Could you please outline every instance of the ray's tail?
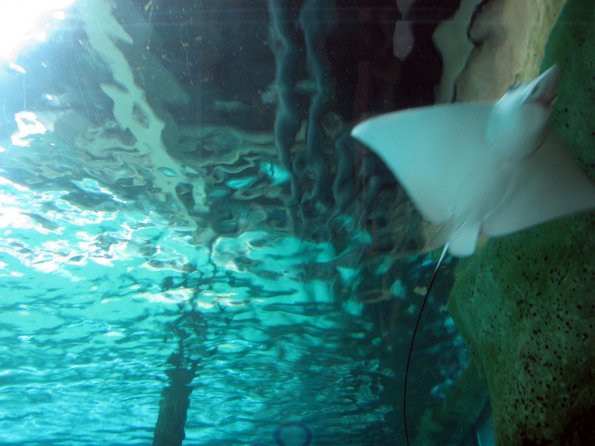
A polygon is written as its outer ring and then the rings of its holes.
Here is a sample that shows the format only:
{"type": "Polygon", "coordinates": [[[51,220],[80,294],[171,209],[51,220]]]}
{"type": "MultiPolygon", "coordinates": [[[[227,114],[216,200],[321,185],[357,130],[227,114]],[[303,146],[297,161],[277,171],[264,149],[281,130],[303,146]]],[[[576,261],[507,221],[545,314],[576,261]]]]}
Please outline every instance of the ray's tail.
{"type": "Polygon", "coordinates": [[[440,257],[436,265],[419,311],[411,340],[406,363],[405,371],[405,375],[403,387],[403,417],[406,441],[407,446],[409,446],[409,439],[407,423],[407,391],[408,373],[415,339],[423,311],[436,278],[440,267],[447,253],[449,244],[447,243],[444,247],[440,257]]]}

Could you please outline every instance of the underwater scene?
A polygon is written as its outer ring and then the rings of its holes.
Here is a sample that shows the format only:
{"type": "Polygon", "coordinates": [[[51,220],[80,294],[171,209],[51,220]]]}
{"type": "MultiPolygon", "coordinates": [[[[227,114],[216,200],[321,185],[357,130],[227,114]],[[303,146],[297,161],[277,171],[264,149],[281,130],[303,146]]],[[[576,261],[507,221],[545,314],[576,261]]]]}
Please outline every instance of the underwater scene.
{"type": "Polygon", "coordinates": [[[21,0],[0,3],[0,446],[152,445],[157,446],[396,446],[595,445],[595,184],[595,2],[588,0],[21,0]]]}

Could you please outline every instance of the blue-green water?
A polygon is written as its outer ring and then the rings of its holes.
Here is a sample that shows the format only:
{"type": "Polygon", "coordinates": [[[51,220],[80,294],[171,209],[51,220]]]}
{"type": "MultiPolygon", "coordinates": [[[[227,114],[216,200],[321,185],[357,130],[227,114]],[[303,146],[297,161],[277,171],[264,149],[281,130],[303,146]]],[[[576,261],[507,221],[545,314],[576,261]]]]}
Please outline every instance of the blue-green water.
{"type": "MultiPolygon", "coordinates": [[[[316,31],[286,45],[296,44],[296,61],[270,42],[276,26],[280,42],[287,19],[273,18],[288,11],[259,2],[260,7],[210,8],[204,2],[177,8],[153,1],[143,4],[81,0],[68,9],[63,19],[54,18],[46,42],[31,44],[0,71],[1,118],[0,170],[0,445],[151,445],[164,392],[175,373],[186,371],[191,378],[185,445],[274,445],[281,435],[288,446],[305,443],[308,429],[313,433],[312,445],[391,445],[403,442],[402,395],[404,364],[416,313],[434,265],[428,254],[404,258],[405,245],[415,246],[419,219],[380,163],[346,141],[351,122],[340,102],[327,99],[342,69],[317,60],[316,31]],[[309,50],[308,63],[296,63],[309,50]],[[297,72],[282,74],[294,63],[297,72]],[[296,422],[279,434],[285,422],[296,422]]],[[[413,357],[409,394],[410,418],[415,421],[431,403],[438,403],[467,360],[443,306],[450,278],[448,266],[430,301],[413,357]]]]}

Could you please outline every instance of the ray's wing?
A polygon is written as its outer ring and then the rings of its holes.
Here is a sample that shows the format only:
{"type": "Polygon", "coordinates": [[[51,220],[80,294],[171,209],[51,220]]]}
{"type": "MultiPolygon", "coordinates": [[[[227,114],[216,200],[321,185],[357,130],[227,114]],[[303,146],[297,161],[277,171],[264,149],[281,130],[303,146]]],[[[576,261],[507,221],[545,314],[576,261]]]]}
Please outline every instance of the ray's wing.
{"type": "Polygon", "coordinates": [[[439,224],[446,222],[451,216],[454,207],[469,186],[466,182],[470,172],[485,165],[482,152],[486,150],[485,127],[492,104],[479,104],[452,104],[411,109],[382,115],[360,123],[352,131],[352,135],[374,151],[385,163],[407,192],[416,206],[427,220],[439,224]]]}
{"type": "Polygon", "coordinates": [[[575,161],[569,154],[559,137],[551,132],[536,152],[521,163],[517,172],[513,187],[508,196],[503,202],[484,222],[482,230],[485,235],[492,236],[506,235],[546,221],[595,208],[595,186],[580,169],[575,161]]]}

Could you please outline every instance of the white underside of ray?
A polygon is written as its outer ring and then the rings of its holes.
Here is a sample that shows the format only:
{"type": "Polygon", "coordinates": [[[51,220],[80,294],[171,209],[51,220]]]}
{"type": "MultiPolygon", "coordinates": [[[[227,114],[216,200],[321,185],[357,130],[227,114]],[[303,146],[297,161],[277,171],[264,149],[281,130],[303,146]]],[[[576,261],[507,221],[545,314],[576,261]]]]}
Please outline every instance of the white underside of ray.
{"type": "Polygon", "coordinates": [[[558,136],[550,132],[537,151],[526,159],[521,161],[516,171],[516,177],[512,182],[513,187],[502,206],[496,209],[486,219],[482,226],[483,233],[488,236],[497,236],[509,234],[559,217],[589,210],[595,208],[595,186],[582,172],[577,163],[569,154],[558,136]]]}
{"type": "Polygon", "coordinates": [[[473,253],[482,220],[490,210],[497,206],[507,193],[509,177],[504,166],[497,166],[502,171],[493,170],[499,161],[480,149],[486,148],[485,127],[492,104],[456,104],[421,108],[383,115],[360,124],[354,129],[353,134],[377,153],[400,182],[424,217],[433,223],[445,226],[442,236],[445,240],[429,241],[433,245],[443,244],[450,239],[449,252],[464,255],[473,253]]]}
{"type": "Polygon", "coordinates": [[[364,122],[354,128],[352,135],[367,145],[380,157],[406,190],[424,217],[435,223],[441,223],[452,214],[453,208],[465,187],[465,177],[472,175],[475,168],[484,164],[482,156],[477,146],[485,146],[484,128],[490,109],[490,104],[478,104],[473,106],[451,105],[419,108],[382,115],[364,122]]]}
{"type": "Polygon", "coordinates": [[[407,192],[416,206],[425,218],[441,227],[434,240],[428,242],[433,248],[448,243],[451,254],[459,256],[471,255],[475,251],[477,239],[480,234],[492,236],[509,234],[554,218],[595,207],[595,188],[566,153],[564,147],[554,135],[549,136],[537,150],[525,159],[512,161],[490,149],[486,136],[486,125],[495,104],[489,103],[453,104],[413,109],[381,115],[357,125],[351,134],[369,147],[382,159],[407,192]]]}

